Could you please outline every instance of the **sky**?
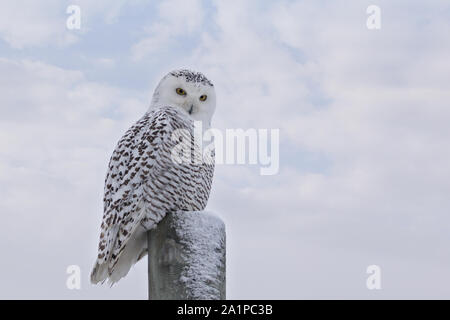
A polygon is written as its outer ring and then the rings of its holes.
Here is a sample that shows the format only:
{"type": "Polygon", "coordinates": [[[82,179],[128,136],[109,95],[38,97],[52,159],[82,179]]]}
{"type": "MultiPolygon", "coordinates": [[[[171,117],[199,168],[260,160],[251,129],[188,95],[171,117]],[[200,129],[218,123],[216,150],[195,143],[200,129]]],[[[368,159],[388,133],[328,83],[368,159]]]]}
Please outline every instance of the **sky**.
{"type": "Polygon", "coordinates": [[[148,108],[154,87],[167,72],[182,66],[202,72],[215,84],[218,105],[212,125],[220,129],[234,128],[279,129],[279,173],[261,176],[258,165],[217,165],[207,209],[221,216],[227,228],[227,299],[389,299],[450,298],[450,4],[447,0],[345,1],[170,0],[164,1],[130,0],[41,0],[0,1],[0,209],[2,230],[0,237],[0,299],[147,299],[147,264],[144,258],[114,287],[90,285],[89,275],[95,259],[102,212],[103,184],[109,158],[119,138],[148,108]],[[80,266],[82,282],[79,290],[67,288],[67,268],[70,264],[80,266]],[[81,29],[67,29],[68,5],[80,6],[81,29]],[[379,266],[381,288],[369,291],[367,267],[373,265],[379,266]],[[368,6],[380,7],[380,29],[367,28],[368,6]]]}

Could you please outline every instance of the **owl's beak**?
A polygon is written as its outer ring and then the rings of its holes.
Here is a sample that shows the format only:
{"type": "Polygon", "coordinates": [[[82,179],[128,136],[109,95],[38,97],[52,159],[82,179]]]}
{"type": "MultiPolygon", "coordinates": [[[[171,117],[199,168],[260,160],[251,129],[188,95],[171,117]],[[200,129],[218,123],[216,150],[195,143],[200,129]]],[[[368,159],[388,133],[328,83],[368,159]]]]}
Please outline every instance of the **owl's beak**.
{"type": "Polygon", "coordinates": [[[189,110],[188,113],[191,114],[192,114],[193,110],[193,107],[195,106],[191,105],[189,110]]]}

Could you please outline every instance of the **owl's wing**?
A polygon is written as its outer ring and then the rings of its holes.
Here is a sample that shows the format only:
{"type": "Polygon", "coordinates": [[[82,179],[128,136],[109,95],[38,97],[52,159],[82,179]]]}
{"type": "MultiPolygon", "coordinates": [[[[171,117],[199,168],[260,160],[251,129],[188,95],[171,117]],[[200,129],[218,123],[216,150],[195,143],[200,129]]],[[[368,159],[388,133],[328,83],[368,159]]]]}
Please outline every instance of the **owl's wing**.
{"type": "MultiPolygon", "coordinates": [[[[173,131],[178,128],[174,124],[170,110],[160,109],[146,114],[134,125],[130,128],[120,140],[112,155],[105,181],[104,208],[104,213],[101,230],[97,260],[91,275],[91,282],[95,283],[103,281],[113,273],[114,268],[128,241],[144,217],[148,217],[146,205],[146,182],[163,175],[172,164],[171,151],[173,145],[172,136],[173,131]]],[[[164,216],[153,216],[154,224],[158,223],[164,216]]]]}

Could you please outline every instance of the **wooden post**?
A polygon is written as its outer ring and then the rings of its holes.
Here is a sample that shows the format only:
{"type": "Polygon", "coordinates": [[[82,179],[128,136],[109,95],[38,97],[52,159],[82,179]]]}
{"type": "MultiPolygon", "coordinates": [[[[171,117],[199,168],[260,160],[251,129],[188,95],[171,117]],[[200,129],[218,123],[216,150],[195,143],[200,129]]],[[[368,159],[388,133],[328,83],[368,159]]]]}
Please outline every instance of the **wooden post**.
{"type": "Polygon", "coordinates": [[[222,220],[214,215],[205,211],[185,212],[180,211],[166,215],[156,228],[148,232],[148,262],[149,300],[171,300],[175,299],[186,300],[212,300],[225,299],[226,289],[226,245],[225,226],[222,220]]]}

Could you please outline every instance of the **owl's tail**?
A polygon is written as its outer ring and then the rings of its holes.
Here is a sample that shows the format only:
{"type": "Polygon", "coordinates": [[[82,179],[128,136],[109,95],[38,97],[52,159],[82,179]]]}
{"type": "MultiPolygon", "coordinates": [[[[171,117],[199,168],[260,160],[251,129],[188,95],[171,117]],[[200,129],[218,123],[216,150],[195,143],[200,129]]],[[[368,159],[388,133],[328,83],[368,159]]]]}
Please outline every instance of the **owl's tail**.
{"type": "Polygon", "coordinates": [[[147,234],[145,230],[142,226],[138,226],[130,238],[127,242],[125,247],[111,268],[111,260],[102,261],[102,263],[98,260],[96,261],[90,276],[91,283],[95,284],[102,283],[102,284],[107,280],[111,286],[122,278],[126,276],[132,266],[147,254],[147,234]]]}
{"type": "Polygon", "coordinates": [[[97,261],[96,261],[90,276],[90,280],[92,284],[103,283],[108,277],[108,264],[109,263],[105,262],[101,264],[97,261]]]}

